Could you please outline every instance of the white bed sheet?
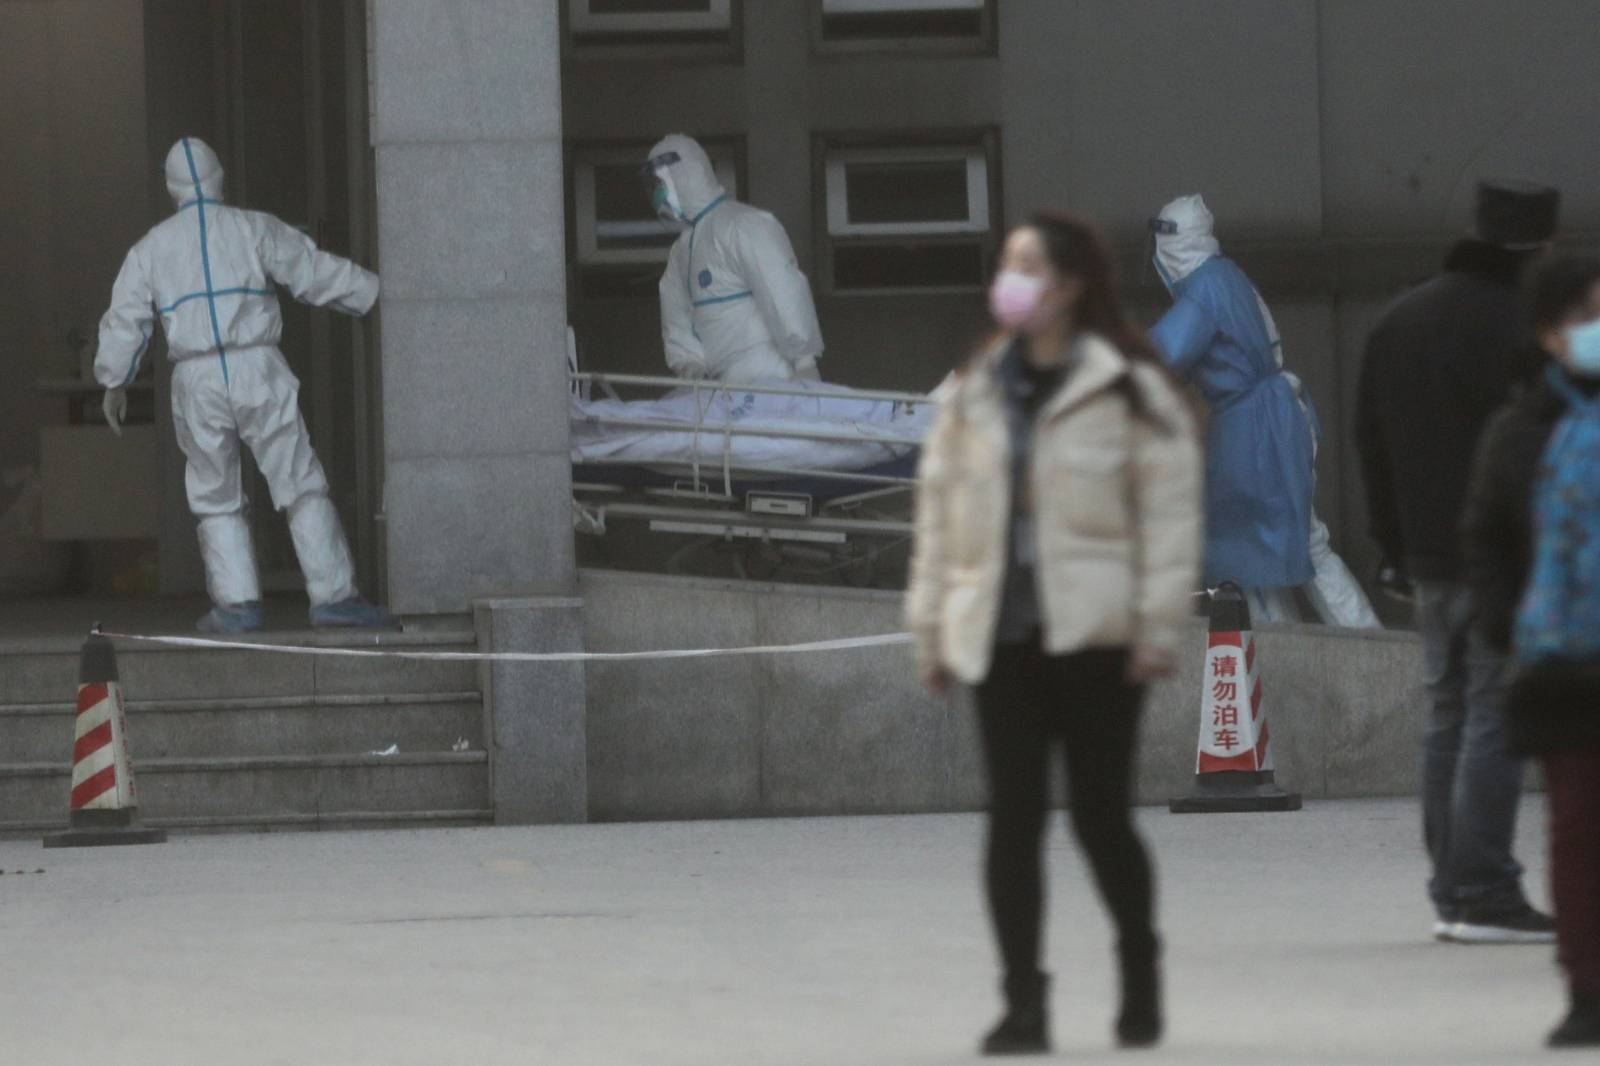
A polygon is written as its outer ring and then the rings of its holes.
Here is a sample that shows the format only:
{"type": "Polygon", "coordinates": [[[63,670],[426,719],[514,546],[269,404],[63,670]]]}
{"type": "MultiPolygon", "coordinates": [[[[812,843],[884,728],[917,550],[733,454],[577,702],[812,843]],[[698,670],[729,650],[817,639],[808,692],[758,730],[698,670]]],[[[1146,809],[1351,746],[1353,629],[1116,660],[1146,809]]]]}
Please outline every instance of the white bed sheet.
{"type": "Polygon", "coordinates": [[[921,439],[933,417],[933,404],[910,404],[856,397],[850,389],[832,384],[784,383],[807,388],[808,395],[770,395],[738,390],[700,393],[698,401],[692,389],[677,389],[655,400],[572,399],[570,407],[572,460],[576,463],[601,460],[648,464],[721,464],[727,447],[733,466],[758,466],[837,471],[861,470],[911,453],[916,445],[884,443],[870,440],[816,441],[784,437],[724,436],[721,429],[728,425],[833,433],[845,436],[891,435],[921,439]],[[599,418],[641,419],[694,426],[697,401],[704,410],[699,435],[690,430],[621,428],[598,423],[599,418]]]}

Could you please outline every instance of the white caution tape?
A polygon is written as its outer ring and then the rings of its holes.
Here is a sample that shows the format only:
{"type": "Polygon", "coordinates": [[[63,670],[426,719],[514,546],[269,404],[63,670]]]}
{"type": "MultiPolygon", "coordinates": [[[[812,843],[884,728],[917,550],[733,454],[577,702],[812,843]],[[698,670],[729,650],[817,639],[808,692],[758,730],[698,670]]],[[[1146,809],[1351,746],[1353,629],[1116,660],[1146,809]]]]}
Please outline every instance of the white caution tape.
{"type": "Polygon", "coordinates": [[[189,637],[140,635],[101,631],[100,635],[110,638],[179,647],[235,650],[296,655],[402,659],[432,661],[503,662],[549,663],[558,662],[634,661],[830,652],[863,648],[910,644],[914,638],[907,632],[781,645],[619,652],[430,652],[273,644],[189,637]]]}

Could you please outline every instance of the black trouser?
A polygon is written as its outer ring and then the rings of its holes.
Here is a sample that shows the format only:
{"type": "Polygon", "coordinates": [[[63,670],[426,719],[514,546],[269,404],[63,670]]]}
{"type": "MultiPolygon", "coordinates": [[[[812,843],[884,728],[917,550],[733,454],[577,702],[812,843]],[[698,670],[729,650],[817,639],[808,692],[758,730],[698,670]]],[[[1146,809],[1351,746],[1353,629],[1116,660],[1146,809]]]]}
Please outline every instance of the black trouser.
{"type": "Polygon", "coordinates": [[[991,796],[986,863],[987,892],[1008,989],[1024,989],[1038,980],[1043,905],[1042,838],[1047,812],[1048,760],[1056,743],[1064,750],[1072,826],[1091,867],[1097,888],[1115,923],[1123,951],[1139,955],[1154,951],[1152,866],[1130,818],[1132,769],[1144,689],[1125,681],[1125,650],[1093,650],[1058,656],[1046,655],[1036,643],[997,645],[992,669],[976,691],[991,796]]]}

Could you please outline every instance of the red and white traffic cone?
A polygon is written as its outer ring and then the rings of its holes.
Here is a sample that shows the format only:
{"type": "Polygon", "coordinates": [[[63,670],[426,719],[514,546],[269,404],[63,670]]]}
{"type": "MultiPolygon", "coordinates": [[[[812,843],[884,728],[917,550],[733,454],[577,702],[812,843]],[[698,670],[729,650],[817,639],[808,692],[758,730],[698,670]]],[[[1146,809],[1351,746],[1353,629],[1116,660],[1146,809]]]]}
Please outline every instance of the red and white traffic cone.
{"type": "Polygon", "coordinates": [[[166,840],[166,831],[138,826],[138,803],[127,739],[127,723],[112,641],[96,632],[87,637],[82,649],[77,703],[69,830],[44,838],[44,847],[95,846],[159,843],[166,840]]]}
{"type": "Polygon", "coordinates": [[[1227,583],[1210,595],[1208,647],[1202,681],[1201,713],[1194,789],[1189,795],[1169,801],[1172,813],[1289,811],[1301,809],[1301,795],[1284,791],[1276,785],[1270,733],[1263,705],[1255,645],[1245,598],[1239,587],[1227,583]]]}

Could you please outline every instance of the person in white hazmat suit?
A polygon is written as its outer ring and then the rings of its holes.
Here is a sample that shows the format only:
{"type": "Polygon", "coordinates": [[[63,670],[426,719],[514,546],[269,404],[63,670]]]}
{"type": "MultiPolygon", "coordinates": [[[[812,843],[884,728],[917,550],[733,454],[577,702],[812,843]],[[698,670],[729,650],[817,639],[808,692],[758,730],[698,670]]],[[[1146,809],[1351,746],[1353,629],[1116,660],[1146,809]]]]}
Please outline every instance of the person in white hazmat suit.
{"type": "Polygon", "coordinates": [[[184,137],[174,144],[165,161],[166,186],[178,210],[155,226],[129,251],[113,286],[110,305],[100,324],[94,376],[106,389],[103,406],[108,423],[118,434],[126,411],[125,387],[135,379],[159,318],[173,364],[171,400],[175,435],[186,460],[186,495],[194,513],[212,608],[196,625],[204,632],[242,632],[261,628],[260,588],[241,478],[240,441],[249,447],[268,484],[275,508],[288,511],[289,530],[306,582],[313,626],[397,627],[394,617],[359,597],[350,551],[298,404],[299,383],[278,348],[283,323],[274,282],[302,302],[359,317],[371,309],[380,290],[378,276],[343,258],[320,251],[309,238],[272,215],[223,204],[223,170],[215,152],[197,137],[184,137]]]}
{"type": "MultiPolygon", "coordinates": [[[[1266,564],[1264,549],[1294,529],[1306,529],[1304,545],[1279,544],[1284,554],[1309,563],[1310,581],[1302,586],[1323,623],[1354,628],[1382,627],[1369,601],[1342,559],[1331,548],[1329,530],[1310,506],[1319,431],[1316,415],[1300,379],[1285,368],[1282,340],[1271,311],[1244,273],[1221,253],[1211,213],[1199,194],[1173,199],[1152,221],[1155,266],[1176,303],[1149,334],[1174,371],[1194,384],[1213,408],[1208,443],[1208,581],[1243,575],[1266,564]],[[1212,556],[1235,561],[1224,573],[1212,574],[1212,556]],[[1278,472],[1269,455],[1290,461],[1283,478],[1273,481],[1278,472]],[[1281,444],[1286,439],[1304,446],[1304,469],[1297,466],[1298,450],[1281,444]],[[1303,496],[1303,515],[1291,515],[1295,496],[1303,496]],[[1268,391],[1281,378],[1281,405],[1268,391]],[[1241,503],[1254,495],[1263,499],[1255,509],[1241,503]]],[[[1297,615],[1289,589],[1277,581],[1243,580],[1253,616],[1260,621],[1292,621],[1297,615]]]]}
{"type": "Polygon", "coordinates": [[[705,151],[694,139],[674,133],[652,148],[644,170],[654,209],[663,220],[685,228],[673,246],[658,287],[666,362],[674,374],[685,379],[711,378],[728,384],[821,379],[816,365],[824,346],[809,285],[781,223],[772,214],[732,199],[719,182],[705,151]]]}

